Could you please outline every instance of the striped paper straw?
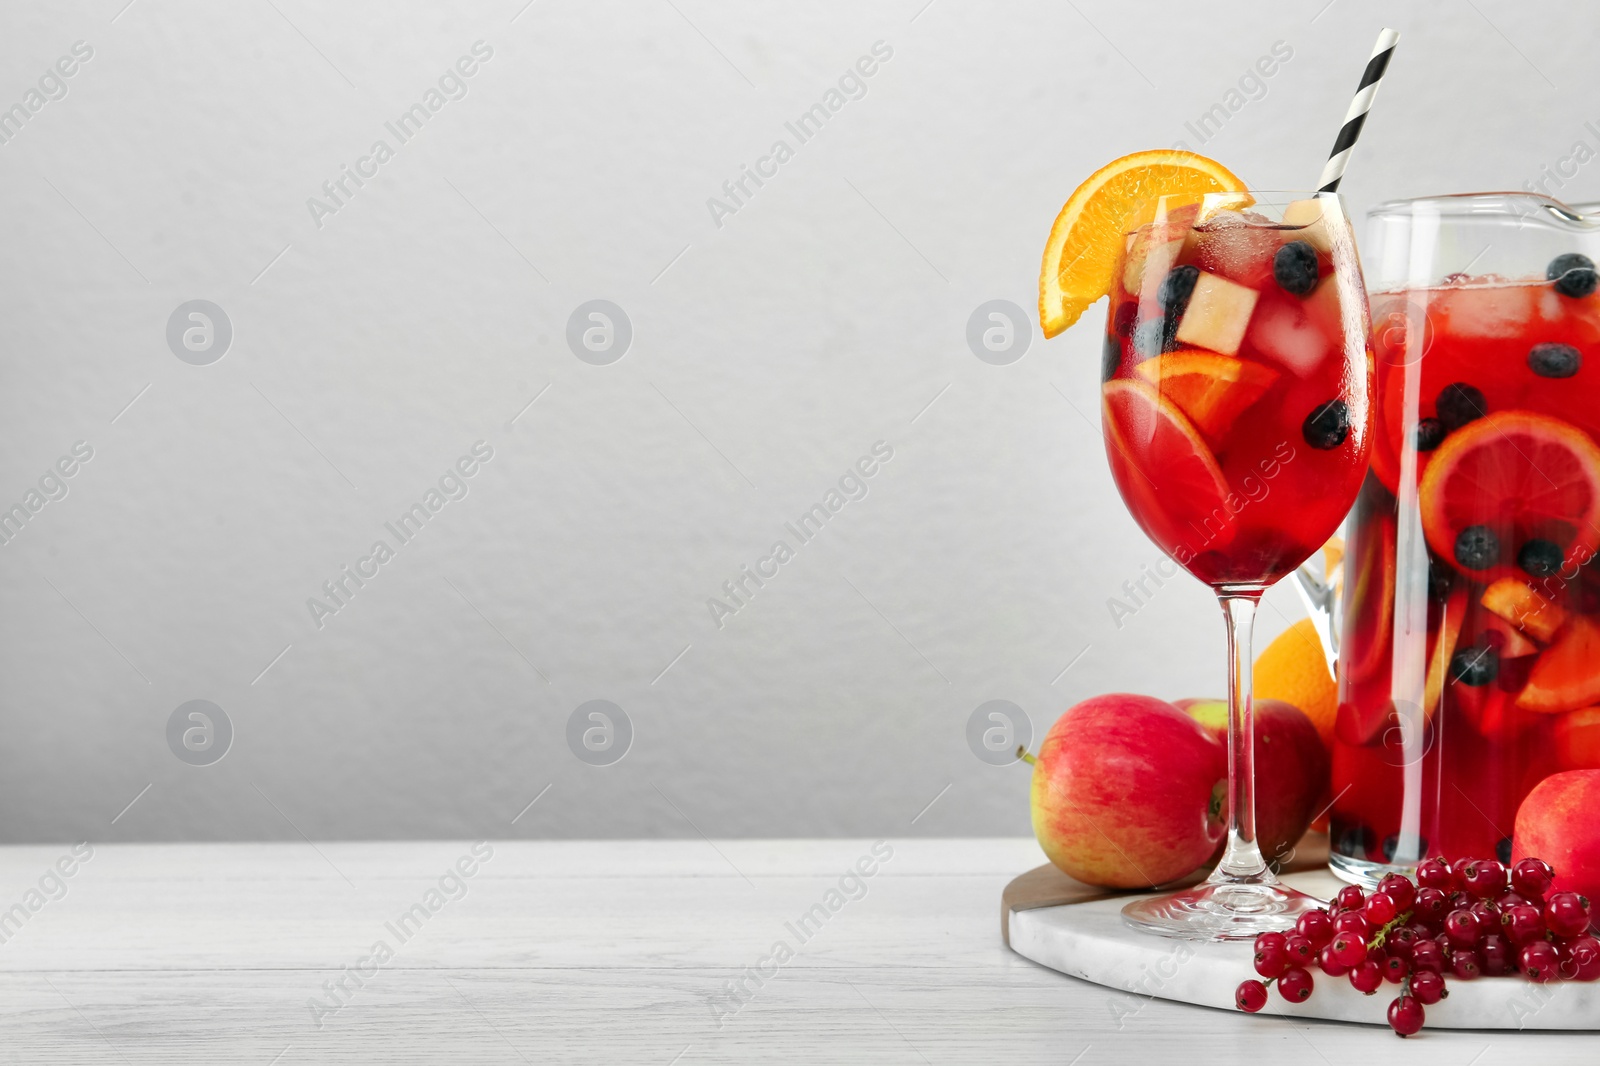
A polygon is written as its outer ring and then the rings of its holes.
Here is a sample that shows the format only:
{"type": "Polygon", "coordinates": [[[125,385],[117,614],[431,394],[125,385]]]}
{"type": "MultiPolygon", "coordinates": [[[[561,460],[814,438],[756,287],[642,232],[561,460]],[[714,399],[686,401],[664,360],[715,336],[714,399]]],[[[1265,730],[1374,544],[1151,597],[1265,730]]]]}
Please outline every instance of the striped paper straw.
{"type": "Polygon", "coordinates": [[[1336,191],[1343,177],[1351,151],[1360,133],[1400,36],[1398,32],[1385,27],[1380,33],[1328,160],[1321,175],[1319,191],[1332,193],[1336,191]]]}

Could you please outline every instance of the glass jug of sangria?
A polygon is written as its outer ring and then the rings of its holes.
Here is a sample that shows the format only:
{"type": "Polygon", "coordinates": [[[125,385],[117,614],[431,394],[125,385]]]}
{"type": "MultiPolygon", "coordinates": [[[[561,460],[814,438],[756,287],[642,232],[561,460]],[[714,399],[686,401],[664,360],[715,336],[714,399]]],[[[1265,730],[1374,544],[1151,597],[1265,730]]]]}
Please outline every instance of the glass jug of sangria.
{"type": "Polygon", "coordinates": [[[1496,856],[1509,862],[1514,819],[1522,799],[1544,777],[1559,770],[1600,766],[1600,428],[1600,216],[1533,194],[1496,192],[1390,202],[1372,210],[1363,259],[1370,300],[1377,385],[1371,466],[1347,526],[1341,619],[1333,627],[1339,695],[1333,758],[1332,867],[1344,877],[1368,883],[1429,856],[1496,856]]]}

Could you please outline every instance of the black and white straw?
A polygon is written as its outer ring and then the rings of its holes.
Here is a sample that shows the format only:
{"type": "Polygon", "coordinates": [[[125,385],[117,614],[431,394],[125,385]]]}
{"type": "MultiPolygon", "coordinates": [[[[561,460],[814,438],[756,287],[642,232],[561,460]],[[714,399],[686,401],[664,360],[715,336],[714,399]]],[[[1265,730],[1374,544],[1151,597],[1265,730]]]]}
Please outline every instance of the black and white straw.
{"type": "Polygon", "coordinates": [[[1319,191],[1329,193],[1336,192],[1344,174],[1351,151],[1358,138],[1400,36],[1398,32],[1384,27],[1378,38],[1357,90],[1346,114],[1344,122],[1320,178],[1319,191]]]}

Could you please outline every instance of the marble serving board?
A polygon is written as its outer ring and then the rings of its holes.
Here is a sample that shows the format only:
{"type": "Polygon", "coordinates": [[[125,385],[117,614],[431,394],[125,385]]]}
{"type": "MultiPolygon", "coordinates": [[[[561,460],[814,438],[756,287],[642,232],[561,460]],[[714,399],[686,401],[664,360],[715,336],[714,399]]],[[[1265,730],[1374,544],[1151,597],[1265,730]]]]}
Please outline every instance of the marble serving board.
{"type": "MultiPolygon", "coordinates": [[[[1043,866],[1010,882],[1003,896],[1002,935],[1013,951],[1039,964],[1080,979],[1134,994],[1235,1011],[1233,996],[1239,982],[1254,975],[1250,942],[1204,943],[1166,938],[1137,931],[1123,923],[1121,910],[1137,893],[1114,893],[1077,883],[1051,866],[1043,866]]],[[[1517,976],[1448,982],[1449,997],[1426,1009],[1428,1027],[1469,1029],[1600,1030],[1600,982],[1535,985],[1517,976]]],[[[1316,989],[1307,1001],[1292,1005],[1272,991],[1266,1011],[1296,1017],[1386,1025],[1386,1011],[1399,986],[1389,984],[1372,996],[1361,995],[1343,978],[1330,978],[1315,970],[1316,989]]],[[[1326,900],[1343,884],[1311,857],[1298,871],[1284,874],[1285,882],[1326,900]]]]}

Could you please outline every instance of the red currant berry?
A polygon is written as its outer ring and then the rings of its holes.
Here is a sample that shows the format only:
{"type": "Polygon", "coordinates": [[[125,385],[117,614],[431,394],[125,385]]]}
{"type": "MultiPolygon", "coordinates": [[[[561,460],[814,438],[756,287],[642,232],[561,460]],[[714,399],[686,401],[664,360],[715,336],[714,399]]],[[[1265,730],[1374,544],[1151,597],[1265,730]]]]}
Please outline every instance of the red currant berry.
{"type": "Polygon", "coordinates": [[[1367,995],[1374,994],[1381,986],[1383,982],[1383,967],[1375,960],[1370,958],[1350,970],[1348,977],[1351,985],[1357,990],[1367,995]]]}
{"type": "Polygon", "coordinates": [[[1289,966],[1290,962],[1286,949],[1278,944],[1257,948],[1254,957],[1254,968],[1258,974],[1269,979],[1280,977],[1289,966]]]}
{"type": "Polygon", "coordinates": [[[1431,888],[1446,892],[1455,888],[1455,878],[1448,865],[1442,859],[1428,859],[1421,863],[1416,869],[1416,882],[1419,888],[1431,888]]]}
{"type": "Polygon", "coordinates": [[[1406,977],[1410,971],[1410,966],[1407,960],[1397,955],[1391,953],[1383,960],[1383,971],[1385,979],[1393,983],[1398,983],[1406,977]]]}
{"type": "Polygon", "coordinates": [[[1538,858],[1525,858],[1516,864],[1511,871],[1511,884],[1514,891],[1525,897],[1531,898],[1544,896],[1550,889],[1555,873],[1549,864],[1538,858]]]}
{"type": "Polygon", "coordinates": [[[1451,956],[1451,967],[1453,975],[1462,980],[1473,980],[1480,976],[1482,972],[1480,957],[1476,951],[1468,949],[1458,949],[1451,956]]]}
{"type": "Polygon", "coordinates": [[[1360,910],[1364,904],[1364,894],[1361,888],[1355,885],[1345,885],[1335,896],[1334,903],[1339,911],[1353,911],[1360,910]]]}
{"type": "Polygon", "coordinates": [[[1260,980],[1249,979],[1242,982],[1236,990],[1236,1005],[1240,1010],[1251,1013],[1256,1013],[1263,1009],[1267,1002],[1267,988],[1260,980]]]}
{"type": "Polygon", "coordinates": [[[1545,925],[1539,909],[1529,904],[1521,904],[1510,908],[1502,914],[1502,930],[1514,945],[1520,946],[1542,938],[1545,933],[1545,925]]]}
{"type": "Polygon", "coordinates": [[[1426,923],[1436,923],[1443,920],[1448,908],[1447,895],[1441,890],[1432,886],[1420,888],[1417,892],[1413,910],[1415,917],[1426,923]]]}
{"type": "Polygon", "coordinates": [[[1367,898],[1364,908],[1363,913],[1370,925],[1375,928],[1381,928],[1386,925],[1399,913],[1399,906],[1393,898],[1382,892],[1377,892],[1367,898]]]}
{"type": "Polygon", "coordinates": [[[1570,980],[1593,981],[1600,978],[1600,940],[1590,935],[1583,935],[1575,938],[1567,945],[1563,953],[1563,976],[1570,980]],[[1566,971],[1569,960],[1572,966],[1570,976],[1566,971]]]}
{"type": "Polygon", "coordinates": [[[1331,977],[1337,977],[1347,974],[1351,968],[1338,961],[1333,952],[1333,946],[1329,944],[1321,949],[1318,956],[1318,964],[1324,973],[1331,977]]]}
{"type": "Polygon", "coordinates": [[[1464,948],[1471,948],[1476,944],[1483,930],[1479,918],[1469,910],[1458,909],[1450,912],[1445,919],[1444,930],[1452,945],[1464,948]]]}
{"type": "Polygon", "coordinates": [[[1334,959],[1347,969],[1352,969],[1362,964],[1367,959],[1368,951],[1366,941],[1359,936],[1346,932],[1336,934],[1329,947],[1334,959]]]}
{"type": "Polygon", "coordinates": [[[1582,934],[1588,929],[1590,921],[1590,901],[1585,897],[1571,891],[1561,891],[1550,896],[1544,906],[1543,917],[1546,926],[1551,932],[1564,936],[1574,936],[1582,934]]]}
{"type": "Polygon", "coordinates": [[[1392,1029],[1401,1037],[1407,1037],[1419,1031],[1424,1024],[1425,1012],[1422,1005],[1415,996],[1402,995],[1394,1000],[1388,1008],[1387,1017],[1392,1029]]]}
{"type": "Polygon", "coordinates": [[[1502,894],[1507,888],[1507,872],[1503,864],[1493,859],[1477,859],[1466,864],[1461,873],[1464,888],[1471,895],[1479,899],[1490,899],[1502,894]]]}
{"type": "Polygon", "coordinates": [[[1292,965],[1309,966],[1315,957],[1315,949],[1310,940],[1297,933],[1288,935],[1286,939],[1286,954],[1292,965]]]}
{"type": "Polygon", "coordinates": [[[1408,962],[1412,951],[1417,939],[1416,931],[1411,925],[1405,925],[1394,929],[1389,933],[1385,943],[1388,954],[1408,962]]]}
{"type": "Polygon", "coordinates": [[[1514,906],[1529,903],[1529,900],[1515,891],[1508,891],[1495,900],[1496,906],[1503,912],[1514,906]]]}
{"type": "Polygon", "coordinates": [[[1488,929],[1499,928],[1502,910],[1494,901],[1481,899],[1475,901],[1468,909],[1478,917],[1481,925],[1488,929]]]}
{"type": "Polygon", "coordinates": [[[1311,994],[1314,983],[1310,972],[1304,968],[1296,966],[1290,968],[1278,979],[1277,988],[1286,1000],[1297,1003],[1305,1001],[1311,994]]]}
{"type": "Polygon", "coordinates": [[[1410,988],[1412,994],[1421,1004],[1430,1005],[1438,1002],[1447,995],[1444,978],[1439,974],[1432,971],[1421,971],[1411,976],[1410,988]]]}
{"type": "Polygon", "coordinates": [[[1535,940],[1523,945],[1519,954],[1519,968],[1527,979],[1536,983],[1544,983],[1557,979],[1559,975],[1559,954],[1554,944],[1544,940],[1535,940]]]}
{"type": "Polygon", "coordinates": [[[1445,966],[1445,954],[1442,947],[1434,940],[1422,940],[1415,944],[1412,953],[1411,963],[1414,972],[1427,971],[1442,973],[1445,966]]]}
{"type": "Polygon", "coordinates": [[[1296,930],[1298,934],[1304,937],[1316,948],[1324,947],[1332,938],[1334,934],[1332,920],[1327,911],[1317,908],[1303,913],[1297,921],[1296,930]]]}
{"type": "Polygon", "coordinates": [[[1514,970],[1514,955],[1512,946],[1507,938],[1499,933],[1490,933],[1483,938],[1478,948],[1484,974],[1490,976],[1502,976],[1514,970]]]}
{"type": "Polygon", "coordinates": [[[1373,930],[1371,924],[1361,911],[1346,911],[1334,918],[1334,929],[1336,934],[1343,933],[1348,933],[1364,940],[1369,938],[1373,930]]]}
{"type": "Polygon", "coordinates": [[[1378,883],[1376,891],[1390,897],[1400,911],[1408,910],[1415,899],[1416,886],[1412,881],[1400,874],[1393,873],[1385,875],[1378,883]]]}

